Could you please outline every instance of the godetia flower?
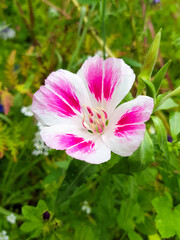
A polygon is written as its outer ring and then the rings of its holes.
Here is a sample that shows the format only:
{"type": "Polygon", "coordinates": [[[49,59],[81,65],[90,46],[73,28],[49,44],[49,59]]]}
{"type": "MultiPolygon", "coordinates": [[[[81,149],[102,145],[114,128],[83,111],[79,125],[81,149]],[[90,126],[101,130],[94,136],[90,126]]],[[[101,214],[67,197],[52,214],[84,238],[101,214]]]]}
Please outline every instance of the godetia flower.
{"type": "Polygon", "coordinates": [[[103,59],[96,56],[85,61],[79,71],[75,74],[61,69],[50,74],[45,81],[45,85],[41,87],[34,95],[32,109],[38,121],[42,123],[44,127],[42,128],[40,133],[43,140],[50,148],[61,150],[66,150],[67,154],[77,159],[85,161],[89,163],[98,164],[108,161],[111,156],[111,151],[122,156],[130,156],[139,146],[144,137],[145,129],[145,122],[149,119],[153,109],[153,99],[147,96],[139,96],[135,99],[118,105],[129,92],[135,80],[135,75],[133,71],[122,59],[112,58],[103,59]]]}

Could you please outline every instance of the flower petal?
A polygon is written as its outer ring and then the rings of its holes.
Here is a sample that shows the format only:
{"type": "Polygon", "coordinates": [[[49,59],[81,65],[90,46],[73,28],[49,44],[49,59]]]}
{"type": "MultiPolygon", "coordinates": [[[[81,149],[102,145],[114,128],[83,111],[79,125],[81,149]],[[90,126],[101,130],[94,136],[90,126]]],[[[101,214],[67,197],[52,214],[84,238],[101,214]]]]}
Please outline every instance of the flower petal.
{"type": "Polygon", "coordinates": [[[84,105],[88,105],[90,104],[90,100],[89,100],[87,91],[82,79],[79,78],[78,75],[62,69],[59,70],[51,73],[48,77],[45,82],[46,87],[52,91],[54,92],[68,103],[71,107],[80,112],[81,112],[81,108],[80,104],[82,103],[84,105]]]}
{"type": "Polygon", "coordinates": [[[59,70],[59,71],[51,73],[48,77],[45,82],[45,86],[42,86],[34,95],[32,107],[32,110],[39,121],[46,125],[52,125],[57,124],[61,122],[62,118],[66,118],[68,119],[74,117],[81,112],[81,103],[89,105],[90,103],[86,89],[81,79],[75,74],[69,72],[65,70],[59,70]]]}
{"type": "Polygon", "coordinates": [[[139,146],[144,137],[145,130],[145,126],[144,122],[149,119],[153,109],[153,99],[149,97],[145,96],[138,96],[137,98],[121,105],[117,108],[112,116],[109,120],[109,124],[107,128],[102,136],[103,141],[106,145],[108,147],[114,152],[122,156],[130,156],[139,146]]]}
{"type": "Polygon", "coordinates": [[[103,92],[104,98],[106,101],[106,109],[109,114],[110,115],[118,104],[120,103],[130,90],[133,84],[135,79],[135,75],[132,69],[126,64],[124,62],[122,59],[112,58],[108,58],[105,60],[104,67],[104,81],[103,92]]]}
{"type": "Polygon", "coordinates": [[[49,127],[44,127],[41,132],[41,136],[46,145],[54,149],[61,150],[62,150],[66,149],[66,153],[71,156],[80,160],[82,160],[91,163],[98,164],[109,160],[110,158],[110,151],[104,144],[101,139],[101,136],[94,135],[83,129],[77,128],[71,125],[62,124],[60,125],[56,125],[49,127]]]}
{"type": "Polygon", "coordinates": [[[101,103],[101,107],[108,109],[110,114],[119,103],[125,96],[131,88],[133,84],[135,79],[135,75],[133,71],[122,59],[112,58],[107,58],[105,61],[97,56],[95,56],[85,61],[81,68],[77,73],[83,80],[87,88],[92,100],[93,105],[96,104],[101,103]]]}
{"type": "Polygon", "coordinates": [[[88,90],[90,96],[93,95],[95,99],[99,102],[101,102],[102,96],[102,89],[103,71],[103,59],[102,59],[97,56],[90,58],[84,62],[84,63],[81,68],[78,72],[77,75],[79,75],[84,82],[88,90]]]}

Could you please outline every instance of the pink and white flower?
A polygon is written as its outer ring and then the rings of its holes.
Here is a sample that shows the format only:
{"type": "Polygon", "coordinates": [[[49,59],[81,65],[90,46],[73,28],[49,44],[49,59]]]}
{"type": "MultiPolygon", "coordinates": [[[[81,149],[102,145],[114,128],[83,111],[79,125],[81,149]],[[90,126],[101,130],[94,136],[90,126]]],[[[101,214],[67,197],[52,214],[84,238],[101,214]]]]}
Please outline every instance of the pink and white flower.
{"type": "Polygon", "coordinates": [[[130,156],[139,146],[144,137],[145,129],[145,122],[149,119],[153,109],[153,99],[147,96],[139,96],[135,99],[125,103],[118,105],[131,89],[135,79],[135,75],[133,71],[122,59],[108,58],[104,60],[96,56],[85,61],[79,71],[75,74],[62,69],[51,73],[45,81],[45,86],[41,86],[39,90],[34,95],[32,109],[36,117],[44,126],[40,133],[43,140],[50,148],[61,150],[66,150],[66,153],[74,158],[95,164],[99,164],[108,161],[111,156],[111,151],[122,156],[130,156]]]}

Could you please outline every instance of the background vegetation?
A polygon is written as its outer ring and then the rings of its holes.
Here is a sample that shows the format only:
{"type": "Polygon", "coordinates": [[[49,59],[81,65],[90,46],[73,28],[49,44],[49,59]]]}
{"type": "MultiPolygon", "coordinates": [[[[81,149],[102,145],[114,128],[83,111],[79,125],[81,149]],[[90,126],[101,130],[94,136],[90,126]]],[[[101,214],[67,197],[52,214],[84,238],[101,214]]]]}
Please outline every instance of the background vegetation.
{"type": "MultiPolygon", "coordinates": [[[[175,0],[131,0],[102,0],[68,0],[64,1],[52,0],[1,0],[0,11],[0,239],[14,240],[19,239],[73,240],[141,240],[180,239],[180,172],[179,151],[180,147],[179,126],[180,118],[179,107],[180,99],[178,93],[172,91],[180,85],[180,2],[175,0]],[[76,72],[88,56],[101,55],[106,52],[106,56],[114,56],[122,59],[131,66],[138,76],[151,43],[161,27],[162,33],[159,55],[153,72],[152,79],[163,65],[171,59],[172,61],[165,76],[161,76],[162,80],[159,101],[168,93],[172,97],[158,108],[153,117],[147,124],[147,131],[145,139],[140,148],[129,158],[123,158],[114,154],[109,162],[99,165],[92,165],[70,158],[62,151],[49,150],[42,142],[39,135],[40,126],[33,117],[30,108],[33,94],[43,83],[48,74],[60,68],[76,72]],[[7,219],[11,212],[16,217],[16,221],[7,219]]],[[[132,89],[132,97],[136,95],[138,80],[132,89]]]]}

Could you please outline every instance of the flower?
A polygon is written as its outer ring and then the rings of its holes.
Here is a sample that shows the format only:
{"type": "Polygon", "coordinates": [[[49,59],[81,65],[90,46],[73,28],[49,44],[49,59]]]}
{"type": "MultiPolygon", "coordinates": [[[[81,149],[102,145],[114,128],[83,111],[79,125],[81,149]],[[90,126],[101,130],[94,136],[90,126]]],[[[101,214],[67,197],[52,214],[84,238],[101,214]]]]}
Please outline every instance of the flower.
{"type": "Polygon", "coordinates": [[[9,236],[8,236],[6,231],[4,229],[1,233],[0,231],[0,240],[9,240],[9,236]]]}
{"type": "Polygon", "coordinates": [[[41,155],[48,156],[50,148],[46,146],[44,142],[43,142],[41,137],[40,135],[40,131],[43,127],[43,126],[39,121],[37,124],[38,130],[35,134],[35,136],[33,140],[34,145],[34,149],[32,153],[32,155],[36,156],[41,155]]]}
{"type": "Polygon", "coordinates": [[[8,219],[6,220],[12,224],[15,224],[16,220],[16,216],[12,213],[9,215],[8,215],[6,219],[8,219]]]}
{"type": "Polygon", "coordinates": [[[108,161],[111,156],[111,151],[122,156],[130,156],[139,146],[144,137],[145,130],[145,126],[144,122],[149,119],[153,109],[153,99],[147,96],[139,96],[135,99],[125,103],[118,105],[131,89],[135,79],[135,75],[133,71],[122,59],[108,58],[104,60],[96,56],[86,60],[78,72],[74,74],[68,71],[62,69],[51,73],[45,81],[45,86],[41,86],[39,90],[34,94],[32,108],[36,118],[44,125],[40,133],[42,138],[46,145],[54,149],[61,150],[66,150],[67,154],[77,159],[96,164],[102,163],[108,161]]]}
{"type": "Polygon", "coordinates": [[[3,105],[0,104],[0,112],[2,112],[3,114],[4,110],[3,105]]]}
{"type": "Polygon", "coordinates": [[[31,109],[32,107],[30,104],[29,106],[25,107],[27,106],[23,106],[20,111],[22,111],[20,112],[26,116],[30,117],[33,116],[33,113],[31,109]]]}
{"type": "Polygon", "coordinates": [[[91,207],[90,207],[88,202],[86,201],[84,201],[82,206],[81,209],[83,211],[87,213],[85,214],[90,214],[91,212],[91,207]]]}
{"type": "Polygon", "coordinates": [[[2,22],[0,25],[0,38],[2,38],[4,40],[11,39],[15,37],[16,35],[16,31],[13,29],[8,27],[5,22],[2,22]]]}

